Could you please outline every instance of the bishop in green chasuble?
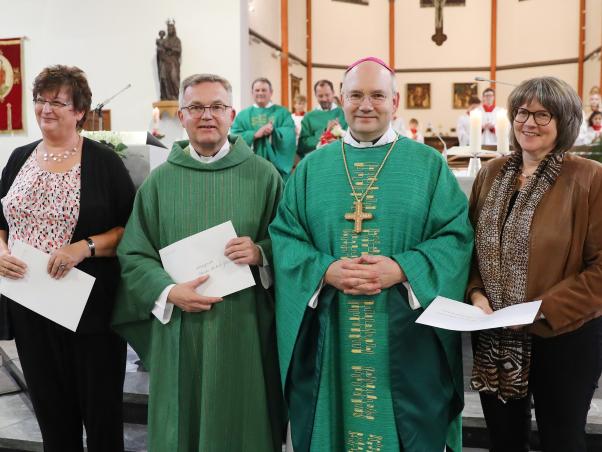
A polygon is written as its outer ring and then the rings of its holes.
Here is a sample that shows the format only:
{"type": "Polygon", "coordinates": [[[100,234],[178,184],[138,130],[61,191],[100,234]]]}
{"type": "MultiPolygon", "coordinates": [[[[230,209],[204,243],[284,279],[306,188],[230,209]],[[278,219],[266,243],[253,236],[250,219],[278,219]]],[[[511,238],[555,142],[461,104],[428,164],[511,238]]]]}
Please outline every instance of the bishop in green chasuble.
{"type": "MultiPolygon", "coordinates": [[[[285,398],[288,404],[294,451],[419,452],[461,451],[461,411],[463,407],[463,390],[460,337],[457,333],[416,324],[415,320],[438,294],[457,300],[463,299],[472,251],[473,235],[468,218],[467,200],[440,154],[431,148],[395,134],[391,128],[374,144],[364,148],[352,138],[353,126],[350,122],[351,131],[344,137],[345,163],[340,140],[309,154],[298,166],[288,183],[275,220],[270,227],[275,260],[277,338],[285,398]],[[337,260],[378,254],[393,259],[403,271],[419,306],[411,307],[408,287],[398,283],[373,295],[349,295],[324,282],[327,271],[337,260]],[[358,211],[356,194],[364,194],[362,216],[358,211]],[[316,307],[307,305],[317,291],[316,307]]],[[[369,102],[381,100],[376,93],[369,102]]],[[[370,107],[362,100],[362,108],[370,107]]]]}

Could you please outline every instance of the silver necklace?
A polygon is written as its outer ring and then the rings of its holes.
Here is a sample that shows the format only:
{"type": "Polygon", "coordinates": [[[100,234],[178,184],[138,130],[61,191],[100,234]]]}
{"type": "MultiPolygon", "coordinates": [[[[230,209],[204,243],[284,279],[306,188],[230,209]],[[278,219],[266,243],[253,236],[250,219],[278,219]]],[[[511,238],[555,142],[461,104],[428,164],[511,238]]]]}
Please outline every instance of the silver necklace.
{"type": "Polygon", "coordinates": [[[49,153],[46,149],[42,155],[44,161],[48,161],[51,160],[59,163],[71,157],[77,153],[79,144],[81,140],[80,136],[75,146],[71,149],[67,149],[67,150],[55,153],[49,153]]]}

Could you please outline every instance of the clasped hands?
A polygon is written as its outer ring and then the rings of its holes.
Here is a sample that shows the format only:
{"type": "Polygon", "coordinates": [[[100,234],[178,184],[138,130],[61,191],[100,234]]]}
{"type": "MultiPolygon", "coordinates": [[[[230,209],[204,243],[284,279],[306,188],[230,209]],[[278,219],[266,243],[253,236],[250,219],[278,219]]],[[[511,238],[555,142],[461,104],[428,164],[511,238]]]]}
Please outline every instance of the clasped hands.
{"type": "Polygon", "coordinates": [[[391,258],[383,256],[364,255],[358,258],[337,260],[330,265],[327,270],[324,279],[325,283],[332,286],[348,295],[377,295],[382,291],[407,280],[407,277],[399,265],[391,258]]]}
{"type": "MultiPolygon", "coordinates": [[[[196,292],[196,288],[208,280],[209,275],[204,275],[190,281],[174,285],[169,292],[168,297],[168,301],[177,306],[185,312],[198,312],[210,310],[214,304],[221,302],[224,299],[220,297],[208,297],[200,295],[196,292]]],[[[238,237],[229,241],[226,245],[224,255],[229,259],[236,264],[244,264],[261,266],[263,263],[263,257],[260,250],[250,237],[238,237]]]]}
{"type": "Polygon", "coordinates": [[[257,130],[254,135],[254,138],[257,139],[262,138],[262,137],[271,135],[273,131],[273,124],[272,122],[268,122],[257,130]]]}

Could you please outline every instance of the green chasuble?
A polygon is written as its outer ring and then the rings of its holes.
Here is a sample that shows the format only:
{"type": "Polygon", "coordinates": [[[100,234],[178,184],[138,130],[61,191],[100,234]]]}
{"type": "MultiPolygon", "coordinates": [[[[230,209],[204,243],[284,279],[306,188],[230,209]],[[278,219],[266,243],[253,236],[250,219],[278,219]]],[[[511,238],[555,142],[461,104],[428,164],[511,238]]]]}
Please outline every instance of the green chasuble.
{"type": "Polygon", "coordinates": [[[297,148],[297,152],[302,158],[311,152],[315,150],[319,142],[320,138],[324,132],[329,121],[334,119],[338,119],[340,124],[343,129],[347,129],[347,123],[346,123],[343,110],[339,107],[334,109],[327,111],[317,109],[305,114],[301,123],[301,128],[297,148]]]}
{"type": "MultiPolygon", "coordinates": [[[[353,233],[354,223],[344,219],[346,213],[354,212],[354,200],[345,171],[340,140],[319,149],[301,162],[288,183],[275,220],[270,227],[275,260],[277,337],[285,397],[288,404],[294,452],[321,451],[442,452],[446,443],[453,452],[461,452],[461,411],[463,407],[463,389],[460,334],[414,323],[416,319],[437,295],[463,300],[473,245],[473,233],[468,218],[467,200],[440,154],[431,148],[406,138],[400,138],[364,202],[364,211],[373,215],[373,220],[364,220],[362,233],[353,233]],[[405,272],[421,308],[412,311],[406,290],[402,283],[374,296],[349,296],[328,285],[321,290],[315,310],[307,303],[318,288],[329,265],[338,259],[362,254],[383,255],[393,258],[405,272]]],[[[359,195],[368,187],[391,144],[363,149],[345,145],[351,178],[359,195]]]]}
{"type": "Polygon", "coordinates": [[[273,105],[268,108],[263,108],[252,106],[238,113],[232,126],[230,132],[235,135],[240,135],[256,154],[270,161],[276,168],[285,181],[290,174],[294,163],[296,144],[295,125],[290,112],[280,105],[273,105]],[[258,129],[269,122],[273,123],[273,133],[269,136],[265,136],[259,139],[254,139],[254,135],[258,129]]]}
{"type": "Polygon", "coordinates": [[[255,286],[227,296],[207,312],[187,313],[174,306],[170,322],[162,324],[151,312],[162,291],[173,282],[162,266],[158,250],[191,235],[230,220],[239,236],[248,236],[263,249],[267,259],[271,262],[272,248],[267,227],[273,218],[282,190],[281,178],[271,164],[252,153],[242,139],[232,142],[232,148],[226,156],[215,162],[204,164],[191,158],[187,141],[176,142],[166,162],[151,173],[137,193],[133,212],[118,250],[123,276],[114,316],[114,327],[136,350],[150,374],[148,441],[150,452],[203,452],[280,451],[285,421],[275,341],[274,302],[269,292],[262,287],[256,267],[252,267],[256,282],[255,286]]]}

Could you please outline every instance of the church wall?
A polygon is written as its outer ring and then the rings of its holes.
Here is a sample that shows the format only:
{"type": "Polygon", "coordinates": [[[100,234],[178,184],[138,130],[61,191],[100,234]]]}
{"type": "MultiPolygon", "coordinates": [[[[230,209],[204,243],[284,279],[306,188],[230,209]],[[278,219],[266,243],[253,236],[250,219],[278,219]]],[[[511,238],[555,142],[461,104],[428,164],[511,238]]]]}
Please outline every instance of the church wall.
{"type": "MultiPolygon", "coordinates": [[[[466,7],[456,7],[448,6],[444,8],[443,21],[443,31],[448,37],[442,46],[437,46],[430,38],[435,32],[435,8],[421,8],[419,0],[409,1],[397,1],[395,8],[395,63],[397,69],[410,68],[455,67],[478,67],[489,66],[491,1],[485,0],[466,0],[466,7]]],[[[382,20],[384,29],[388,31],[388,11],[382,20]]]]}
{"type": "Polygon", "coordinates": [[[61,63],[78,66],[86,71],[93,94],[93,105],[107,98],[129,83],[133,86],[109,104],[113,130],[148,130],[151,124],[152,103],[160,98],[156,72],[155,40],[159,29],[165,29],[165,19],[175,17],[177,31],[183,46],[181,77],[197,72],[215,72],[228,78],[233,83],[235,107],[248,103],[248,93],[238,88],[248,85],[248,71],[243,71],[244,55],[241,61],[242,48],[247,49],[247,1],[180,0],[171,2],[136,0],[127,1],[109,0],[102,2],[86,2],[85,6],[73,7],[73,2],[66,0],[21,0],[12,3],[7,13],[0,14],[0,28],[3,37],[27,36],[24,47],[24,102],[27,133],[12,136],[0,135],[0,167],[2,167],[12,149],[40,137],[31,101],[31,87],[35,76],[47,65],[61,63]]]}
{"type": "MultiPolygon", "coordinates": [[[[280,103],[281,84],[280,81],[280,63],[279,52],[263,43],[256,43],[251,37],[249,48],[249,84],[245,88],[251,94],[251,84],[254,79],[261,77],[267,77],[271,82],[274,90],[273,99],[274,103],[280,103]]],[[[243,106],[243,108],[253,102],[251,97],[248,104],[243,106]]]]}
{"type": "Polygon", "coordinates": [[[602,1],[598,0],[588,0],[586,3],[586,40],[585,53],[587,54],[595,50],[601,46],[602,42],[602,1]]]}
{"type": "Polygon", "coordinates": [[[579,0],[530,0],[525,2],[511,1],[504,1],[498,2],[498,65],[504,65],[572,58],[576,58],[578,53],[579,13],[579,0]]]}
{"type": "MultiPolygon", "coordinates": [[[[602,1],[598,0],[590,0],[586,2],[586,37],[585,54],[587,55],[601,47],[602,43],[602,1]]],[[[601,78],[600,72],[601,70],[601,64],[600,59],[602,56],[599,52],[596,58],[590,58],[584,65],[584,97],[587,103],[587,99],[590,89],[594,86],[599,86],[601,78]]]]}
{"type": "Polygon", "coordinates": [[[280,21],[281,17],[280,0],[245,0],[248,8],[249,24],[250,28],[276,44],[281,45],[281,26],[280,21]]]}
{"type": "Polygon", "coordinates": [[[336,2],[329,0],[314,0],[312,4],[312,42],[313,62],[323,64],[346,65],[355,60],[367,55],[377,56],[388,61],[388,0],[372,0],[369,6],[336,2]]]}
{"type": "Polygon", "coordinates": [[[584,63],[584,92],[583,90],[584,101],[587,102],[589,95],[590,90],[595,86],[599,87],[600,83],[600,75],[601,65],[600,61],[596,58],[592,58],[584,63]]]}
{"type": "Polygon", "coordinates": [[[293,0],[288,2],[289,28],[289,52],[293,54],[304,61],[306,60],[306,0],[293,0]]]}

